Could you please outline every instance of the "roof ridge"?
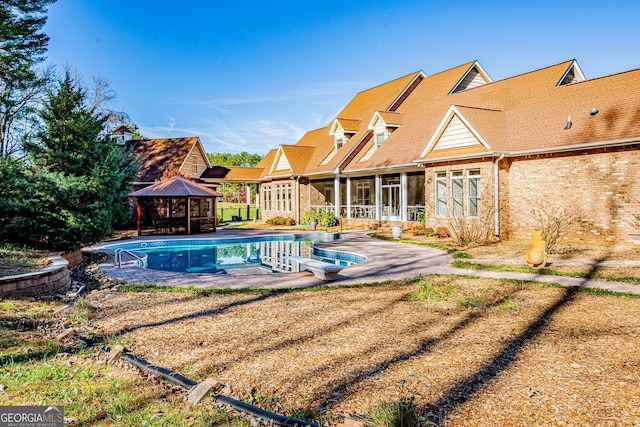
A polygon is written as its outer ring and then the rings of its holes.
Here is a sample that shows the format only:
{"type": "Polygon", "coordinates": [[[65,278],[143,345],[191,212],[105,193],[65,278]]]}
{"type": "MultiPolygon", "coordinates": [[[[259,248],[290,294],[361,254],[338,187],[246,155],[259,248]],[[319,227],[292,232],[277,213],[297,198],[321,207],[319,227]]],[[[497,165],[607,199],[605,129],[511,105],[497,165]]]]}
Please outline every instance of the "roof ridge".
{"type": "Polygon", "coordinates": [[[179,140],[180,139],[188,139],[199,138],[199,136],[185,136],[181,137],[171,137],[153,138],[139,139],[135,139],[129,140],[133,142],[149,141],[168,140],[175,139],[179,140]]]}
{"type": "Polygon", "coordinates": [[[569,83],[558,87],[562,87],[573,86],[577,84],[583,83],[587,83],[593,81],[611,77],[620,75],[628,73],[636,72],[640,71],[640,67],[628,70],[613,73],[595,77],[591,78],[585,78],[585,80],[569,83]]]}
{"type": "Polygon", "coordinates": [[[464,108],[477,110],[490,111],[497,112],[501,112],[505,111],[503,109],[499,109],[482,107],[471,106],[459,104],[450,104],[452,105],[459,108],[464,108]]]}
{"type": "MultiPolygon", "coordinates": [[[[488,85],[502,82],[508,80],[539,72],[555,67],[565,64],[569,65],[576,61],[574,58],[570,60],[561,62],[540,68],[532,70],[504,78],[499,80],[495,80],[479,87],[482,87],[488,85]]],[[[475,89],[473,88],[468,90],[475,89]]]]}
{"type": "Polygon", "coordinates": [[[458,68],[465,66],[468,68],[475,63],[479,61],[475,60],[474,60],[468,62],[451,67],[445,70],[440,71],[436,73],[428,75],[425,74],[426,78],[429,78],[437,76],[441,74],[447,73],[450,72],[455,69],[458,68]]]}
{"type": "Polygon", "coordinates": [[[369,91],[376,89],[383,86],[397,81],[406,78],[410,76],[414,76],[422,72],[422,70],[418,70],[407,74],[388,81],[369,88],[358,92],[357,91],[356,95],[368,92],[369,91]]]}

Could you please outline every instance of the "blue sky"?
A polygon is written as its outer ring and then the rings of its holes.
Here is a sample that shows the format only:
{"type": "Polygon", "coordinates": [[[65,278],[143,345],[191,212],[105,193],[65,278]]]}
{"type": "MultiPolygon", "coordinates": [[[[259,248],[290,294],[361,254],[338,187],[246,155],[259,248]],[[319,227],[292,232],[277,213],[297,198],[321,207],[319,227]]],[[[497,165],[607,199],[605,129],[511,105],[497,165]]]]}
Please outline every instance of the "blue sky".
{"type": "Polygon", "coordinates": [[[107,78],[118,96],[114,107],[128,113],[146,137],[199,136],[208,152],[253,152],[263,154],[281,144],[293,144],[307,131],[327,125],[357,92],[418,70],[431,74],[477,59],[494,80],[500,79],[575,58],[588,79],[640,67],[640,48],[637,19],[640,13],[639,1],[472,1],[349,0],[335,1],[191,1],[60,0],[51,6],[45,31],[51,38],[47,60],[49,64],[73,66],[86,80],[98,75],[107,78]]]}

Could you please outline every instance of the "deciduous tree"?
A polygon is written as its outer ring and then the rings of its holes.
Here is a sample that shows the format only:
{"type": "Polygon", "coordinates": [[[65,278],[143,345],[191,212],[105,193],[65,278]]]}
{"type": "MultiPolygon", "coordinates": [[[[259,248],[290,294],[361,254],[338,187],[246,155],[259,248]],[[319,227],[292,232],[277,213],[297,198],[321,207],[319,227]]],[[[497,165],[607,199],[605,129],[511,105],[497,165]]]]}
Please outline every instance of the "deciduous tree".
{"type": "Polygon", "coordinates": [[[5,155],[20,151],[22,138],[30,130],[29,121],[30,115],[33,114],[50,76],[50,70],[37,70],[36,67],[44,58],[49,38],[42,30],[46,22],[47,7],[56,0],[5,0],[0,3],[0,155],[5,155]]]}

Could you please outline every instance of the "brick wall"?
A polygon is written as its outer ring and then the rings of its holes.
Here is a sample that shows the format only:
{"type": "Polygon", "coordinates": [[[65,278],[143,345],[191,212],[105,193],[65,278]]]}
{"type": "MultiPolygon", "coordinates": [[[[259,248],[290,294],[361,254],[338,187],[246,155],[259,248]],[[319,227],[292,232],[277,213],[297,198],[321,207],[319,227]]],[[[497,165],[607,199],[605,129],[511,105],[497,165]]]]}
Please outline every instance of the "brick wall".
{"type": "Polygon", "coordinates": [[[632,224],[633,215],[640,213],[640,145],[616,148],[520,158],[505,162],[505,174],[509,175],[504,185],[508,186],[509,206],[504,222],[511,238],[528,238],[530,229],[536,227],[531,217],[531,208],[540,202],[553,206],[566,206],[582,218],[582,222],[571,227],[561,239],[567,241],[608,241],[625,242],[629,240],[629,234],[638,232],[632,224]]]}
{"type": "MultiPolygon", "coordinates": [[[[544,205],[548,207],[567,207],[582,219],[564,233],[561,240],[569,242],[629,242],[629,234],[640,233],[633,225],[633,215],[640,212],[640,145],[609,149],[589,150],[566,153],[503,159],[499,164],[499,201],[500,235],[502,239],[527,239],[530,235],[530,230],[538,227],[531,212],[536,205],[544,205]]],[[[435,173],[462,170],[465,177],[468,169],[480,169],[484,196],[492,203],[494,195],[494,172],[493,163],[489,161],[453,162],[431,165],[425,168],[425,194],[427,227],[447,226],[446,219],[435,217],[435,173]]],[[[467,186],[465,180],[464,190],[466,199],[467,186]]],[[[446,190],[451,191],[450,180],[446,190]]]]}

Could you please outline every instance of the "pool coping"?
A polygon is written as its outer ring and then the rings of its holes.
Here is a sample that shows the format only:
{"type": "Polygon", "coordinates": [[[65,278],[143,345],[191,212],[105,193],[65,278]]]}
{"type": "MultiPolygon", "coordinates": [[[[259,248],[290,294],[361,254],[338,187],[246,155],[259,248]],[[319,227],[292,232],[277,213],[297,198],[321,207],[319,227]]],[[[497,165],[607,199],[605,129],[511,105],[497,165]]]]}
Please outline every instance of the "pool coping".
{"type": "MultiPolygon", "coordinates": [[[[323,282],[308,272],[292,273],[272,273],[249,275],[241,275],[206,273],[180,273],[139,268],[132,266],[114,267],[111,262],[101,264],[99,268],[107,276],[133,283],[151,283],[170,286],[193,286],[199,288],[224,288],[239,289],[244,288],[271,289],[301,288],[328,284],[335,285],[349,285],[410,278],[422,274],[431,274],[448,265],[453,259],[445,252],[426,246],[407,245],[397,242],[374,239],[368,236],[366,231],[343,231],[341,240],[325,241],[315,244],[319,248],[359,254],[367,257],[366,261],[343,268],[335,282],[323,282]]],[[[194,236],[144,236],[131,238],[135,240],[208,239],[273,235],[308,234],[315,237],[324,232],[256,230],[231,229],[194,236]]],[[[105,246],[124,242],[122,241],[110,241],[101,243],[82,249],[86,251],[105,251],[105,246]]]]}

